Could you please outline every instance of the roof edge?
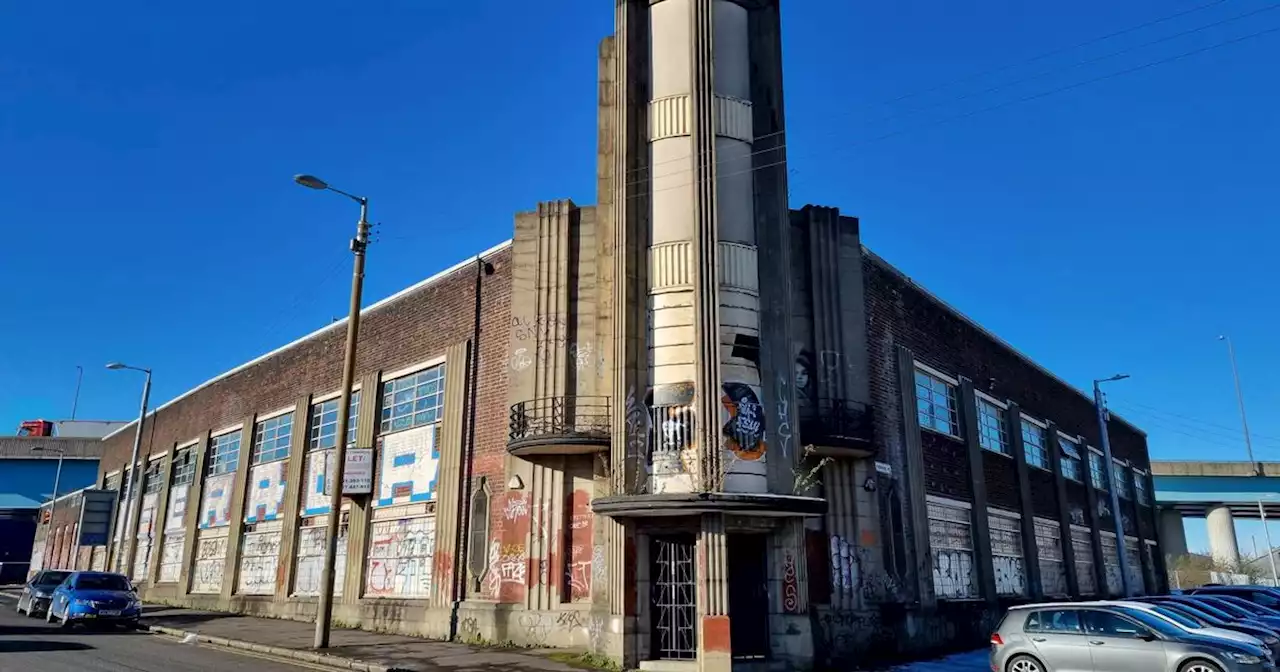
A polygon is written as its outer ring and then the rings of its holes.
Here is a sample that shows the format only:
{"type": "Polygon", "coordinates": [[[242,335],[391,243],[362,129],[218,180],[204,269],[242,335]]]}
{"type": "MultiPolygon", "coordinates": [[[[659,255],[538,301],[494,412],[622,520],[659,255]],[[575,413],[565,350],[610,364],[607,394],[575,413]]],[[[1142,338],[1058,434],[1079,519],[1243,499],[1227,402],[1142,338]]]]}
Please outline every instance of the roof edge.
{"type": "MultiPolygon", "coordinates": [[[[1093,397],[1060,377],[1045,367],[944,300],[878,255],[863,244],[862,252],[875,263],[894,274],[906,283],[922,293],[928,298],[982,334],[1009,351],[1035,369],[1079,395],[1091,404],[1095,403],[1093,397]]],[[[1147,433],[1142,429],[1113,411],[1109,411],[1110,416],[1147,438],[1147,433]]]]}
{"type": "MultiPolygon", "coordinates": [[[[204,388],[301,344],[346,324],[350,317],[344,317],[325,326],[220,374],[173,398],[148,412],[147,417],[153,417],[159,411],[170,406],[204,388]]],[[[465,259],[429,277],[384,298],[360,310],[361,317],[384,306],[395,302],[406,296],[464,268],[495,254],[511,246],[513,239],[508,239],[471,257],[465,259]]],[[[102,437],[102,442],[137,425],[136,419],[102,437]]]]}

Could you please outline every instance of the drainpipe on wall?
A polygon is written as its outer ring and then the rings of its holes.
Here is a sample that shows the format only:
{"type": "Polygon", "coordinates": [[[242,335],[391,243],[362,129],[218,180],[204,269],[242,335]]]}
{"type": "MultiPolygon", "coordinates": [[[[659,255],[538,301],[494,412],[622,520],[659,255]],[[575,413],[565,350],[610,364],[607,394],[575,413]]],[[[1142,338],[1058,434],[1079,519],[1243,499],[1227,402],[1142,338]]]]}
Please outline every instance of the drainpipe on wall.
{"type": "Polygon", "coordinates": [[[465,598],[468,560],[470,511],[469,505],[472,495],[472,483],[476,422],[476,405],[478,382],[479,350],[481,327],[481,293],[483,276],[494,274],[494,267],[478,256],[474,292],[475,296],[472,340],[468,360],[470,366],[466,431],[466,449],[459,490],[458,519],[456,530],[458,541],[458,552],[455,557],[451,595],[451,609],[448,641],[456,640],[458,627],[458,614],[461,603],[465,598]]]}

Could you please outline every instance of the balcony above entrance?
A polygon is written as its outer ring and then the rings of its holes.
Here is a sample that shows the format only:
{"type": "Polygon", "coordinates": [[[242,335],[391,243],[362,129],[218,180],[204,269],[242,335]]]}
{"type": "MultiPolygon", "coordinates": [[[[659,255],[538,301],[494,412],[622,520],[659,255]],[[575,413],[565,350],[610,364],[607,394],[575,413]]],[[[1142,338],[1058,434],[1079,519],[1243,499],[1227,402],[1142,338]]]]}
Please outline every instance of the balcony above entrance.
{"type": "Polygon", "coordinates": [[[514,404],[510,409],[508,452],[517,456],[582,454],[607,451],[610,440],[610,398],[606,396],[563,396],[538,398],[514,404]]]}
{"type": "Polygon", "coordinates": [[[614,518],[651,518],[694,515],[704,513],[723,513],[757,517],[820,516],[827,512],[827,501],[822,498],[790,495],[726,493],[722,492],[692,492],[688,493],[615,495],[595,498],[591,503],[592,512],[614,518]]]}
{"type": "Polygon", "coordinates": [[[860,458],[874,455],[872,411],[866,404],[848,400],[819,398],[810,406],[801,405],[801,439],[806,446],[812,446],[810,453],[824,456],[860,458]]]}

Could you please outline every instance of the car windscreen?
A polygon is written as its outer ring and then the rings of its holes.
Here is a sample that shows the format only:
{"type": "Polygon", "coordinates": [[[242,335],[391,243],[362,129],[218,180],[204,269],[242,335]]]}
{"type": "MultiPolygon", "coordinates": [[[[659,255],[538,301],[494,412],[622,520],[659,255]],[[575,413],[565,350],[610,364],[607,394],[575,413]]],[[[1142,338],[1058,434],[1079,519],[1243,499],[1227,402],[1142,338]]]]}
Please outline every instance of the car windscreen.
{"type": "Polygon", "coordinates": [[[42,587],[55,587],[61,584],[70,574],[70,572],[46,571],[40,574],[33,583],[42,587]]]}
{"type": "Polygon", "coordinates": [[[1162,605],[1152,605],[1152,610],[1164,617],[1184,627],[1192,629],[1198,629],[1205,626],[1201,622],[1184,614],[1168,608],[1162,605]]]}
{"type": "Polygon", "coordinates": [[[1140,609],[1128,607],[1116,607],[1116,609],[1125,615],[1139,622],[1143,625],[1155,632],[1168,637],[1175,638],[1182,635],[1183,631],[1173,624],[1159,617],[1140,609]]]}
{"type": "Polygon", "coordinates": [[[1263,616],[1280,616],[1280,611],[1258,604],[1249,601],[1249,600],[1233,595],[1219,595],[1215,594],[1214,597],[1218,598],[1247,611],[1253,614],[1263,616]]]}
{"type": "Polygon", "coordinates": [[[1216,618],[1226,622],[1237,620],[1226,612],[1201,600],[1196,600],[1189,597],[1184,600],[1177,600],[1175,603],[1202,611],[1216,618]]]}
{"type": "Polygon", "coordinates": [[[129,582],[122,576],[106,574],[86,574],[78,577],[74,588],[82,590],[97,590],[126,591],[130,590],[129,582]]]}
{"type": "Polygon", "coordinates": [[[1222,611],[1235,618],[1240,618],[1249,619],[1253,617],[1253,613],[1229,602],[1217,597],[1210,598],[1206,596],[1199,599],[1198,601],[1205,602],[1211,606],[1222,611]]]}
{"type": "Polygon", "coordinates": [[[1160,606],[1169,610],[1177,612],[1194,619],[1200,622],[1204,625],[1211,625],[1216,626],[1225,623],[1220,619],[1218,619],[1207,613],[1190,606],[1180,603],[1176,603],[1170,602],[1166,603],[1162,602],[1160,606]]]}

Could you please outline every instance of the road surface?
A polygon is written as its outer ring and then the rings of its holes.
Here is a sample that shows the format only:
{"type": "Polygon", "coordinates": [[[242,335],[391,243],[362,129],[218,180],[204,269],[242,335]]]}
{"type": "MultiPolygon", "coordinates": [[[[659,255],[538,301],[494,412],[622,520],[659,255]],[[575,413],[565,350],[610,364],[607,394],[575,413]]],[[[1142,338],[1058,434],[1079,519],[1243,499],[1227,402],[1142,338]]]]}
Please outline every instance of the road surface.
{"type": "Polygon", "coordinates": [[[183,644],[174,639],[138,631],[127,631],[117,628],[92,630],[76,627],[64,631],[45,623],[43,617],[31,618],[15,613],[15,598],[0,593],[0,672],[301,672],[305,670],[323,669],[191,644],[183,644]]]}

